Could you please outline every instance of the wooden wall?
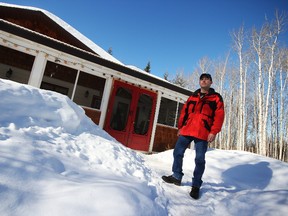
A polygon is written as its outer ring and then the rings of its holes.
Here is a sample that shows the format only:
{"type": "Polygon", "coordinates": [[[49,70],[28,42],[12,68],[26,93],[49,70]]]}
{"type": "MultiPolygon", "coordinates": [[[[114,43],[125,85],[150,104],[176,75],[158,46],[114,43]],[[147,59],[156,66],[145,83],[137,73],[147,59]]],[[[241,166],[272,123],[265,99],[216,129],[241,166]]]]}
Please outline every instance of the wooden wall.
{"type": "Polygon", "coordinates": [[[157,124],[156,129],[154,143],[152,151],[155,152],[161,152],[169,149],[173,149],[174,148],[178,137],[177,134],[178,129],[163,125],[157,124]]]}
{"type": "Polygon", "coordinates": [[[100,118],[101,112],[97,110],[93,109],[90,109],[86,107],[84,108],[83,106],[84,111],[85,109],[85,113],[90,119],[91,117],[91,119],[95,124],[99,125],[100,118]]]}
{"type": "Polygon", "coordinates": [[[59,24],[55,22],[45,14],[40,11],[35,10],[31,10],[23,8],[19,8],[6,6],[0,6],[0,18],[24,27],[56,39],[77,47],[79,48],[96,54],[95,52],[80,41],[75,37],[66,31],[63,27],[59,26],[59,24]]]}

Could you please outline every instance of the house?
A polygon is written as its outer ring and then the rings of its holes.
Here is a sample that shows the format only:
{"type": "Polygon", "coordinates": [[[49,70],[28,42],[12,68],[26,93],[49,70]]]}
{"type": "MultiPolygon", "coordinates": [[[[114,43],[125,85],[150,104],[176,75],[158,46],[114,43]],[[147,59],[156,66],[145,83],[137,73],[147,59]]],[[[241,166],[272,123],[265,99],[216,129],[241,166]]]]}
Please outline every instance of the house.
{"type": "Polygon", "coordinates": [[[177,119],[181,108],[191,92],[133,66],[126,65],[115,58],[58,17],[42,9],[0,3],[0,79],[7,79],[39,88],[55,91],[68,96],[72,100],[83,108],[86,114],[94,122],[124,145],[133,149],[145,152],[158,152],[168,149],[173,148],[177,138],[177,119]]]}

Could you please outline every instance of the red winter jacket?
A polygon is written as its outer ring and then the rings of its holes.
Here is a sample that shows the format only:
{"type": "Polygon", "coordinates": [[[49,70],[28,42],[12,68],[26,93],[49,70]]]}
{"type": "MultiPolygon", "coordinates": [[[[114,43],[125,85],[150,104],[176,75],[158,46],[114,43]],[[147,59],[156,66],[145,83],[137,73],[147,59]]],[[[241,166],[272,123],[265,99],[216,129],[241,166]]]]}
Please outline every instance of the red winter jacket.
{"type": "Polygon", "coordinates": [[[181,112],[178,123],[178,129],[180,130],[180,134],[186,136],[191,136],[195,137],[199,139],[206,140],[208,139],[208,134],[211,133],[215,135],[220,132],[224,119],[224,105],[223,100],[220,94],[216,92],[213,88],[210,88],[208,93],[202,98],[200,98],[200,89],[194,92],[188,99],[184,105],[181,112]]]}

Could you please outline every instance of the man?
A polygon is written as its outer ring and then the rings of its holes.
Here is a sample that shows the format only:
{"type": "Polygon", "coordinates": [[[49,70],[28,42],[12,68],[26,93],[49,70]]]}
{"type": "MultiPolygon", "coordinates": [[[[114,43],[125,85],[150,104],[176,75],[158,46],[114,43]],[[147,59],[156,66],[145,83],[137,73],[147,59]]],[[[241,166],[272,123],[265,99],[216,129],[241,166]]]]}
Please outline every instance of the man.
{"type": "Polygon", "coordinates": [[[173,174],[169,176],[162,176],[162,178],[165,182],[174,184],[180,186],[183,175],[182,168],[184,154],[190,143],[194,140],[195,156],[195,167],[192,180],[192,188],[190,194],[191,198],[198,199],[199,197],[199,190],[202,184],[202,178],[205,168],[205,156],[209,142],[213,142],[215,140],[216,134],[220,132],[224,119],[224,104],[221,95],[212,88],[209,87],[213,84],[211,74],[203,73],[200,77],[199,83],[200,89],[196,90],[188,99],[182,108],[178,123],[178,137],[173,153],[174,162],[173,160],[172,170],[173,174]]]}

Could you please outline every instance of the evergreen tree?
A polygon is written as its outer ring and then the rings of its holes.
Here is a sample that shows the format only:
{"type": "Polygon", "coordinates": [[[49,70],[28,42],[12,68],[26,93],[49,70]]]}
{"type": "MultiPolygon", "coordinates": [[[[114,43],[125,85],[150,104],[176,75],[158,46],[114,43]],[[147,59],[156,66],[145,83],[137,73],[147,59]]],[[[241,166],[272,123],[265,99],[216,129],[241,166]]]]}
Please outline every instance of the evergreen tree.
{"type": "Polygon", "coordinates": [[[151,69],[150,65],[150,61],[149,61],[146,66],[144,70],[145,71],[149,73],[150,73],[151,69]]]}
{"type": "Polygon", "coordinates": [[[108,51],[107,52],[111,55],[113,55],[112,47],[109,47],[108,51]]]}
{"type": "Polygon", "coordinates": [[[164,80],[170,81],[168,79],[169,75],[168,71],[167,73],[166,71],[163,76],[164,80]]]}

